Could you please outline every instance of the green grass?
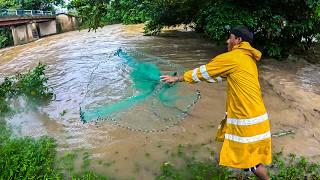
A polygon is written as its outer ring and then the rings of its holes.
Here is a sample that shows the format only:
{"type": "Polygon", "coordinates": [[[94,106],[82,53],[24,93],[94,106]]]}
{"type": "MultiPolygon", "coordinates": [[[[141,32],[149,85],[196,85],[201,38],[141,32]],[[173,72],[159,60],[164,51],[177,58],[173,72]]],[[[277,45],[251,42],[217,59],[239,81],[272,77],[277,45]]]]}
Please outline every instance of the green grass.
{"type": "Polygon", "coordinates": [[[38,140],[28,137],[21,137],[23,138],[7,139],[2,139],[0,146],[0,179],[11,179],[38,178],[43,179],[51,177],[59,177],[60,173],[56,171],[54,165],[56,153],[55,149],[56,145],[55,141],[51,138],[47,137],[42,137],[38,140]]]}
{"type": "Polygon", "coordinates": [[[293,154],[291,154],[288,156],[283,156],[282,153],[275,153],[273,157],[273,165],[269,168],[270,170],[270,175],[272,179],[284,179],[282,180],[291,179],[306,179],[319,180],[320,178],[320,165],[319,163],[309,162],[306,158],[302,157],[299,157],[293,154]]]}
{"type": "MultiPolygon", "coordinates": [[[[191,147],[185,147],[182,145],[178,145],[176,152],[172,152],[170,157],[168,161],[164,162],[161,166],[161,170],[160,174],[155,178],[158,180],[183,180],[187,179],[202,180],[222,180],[240,177],[244,179],[257,179],[252,174],[241,171],[237,171],[223,167],[218,165],[215,160],[209,158],[205,159],[195,158],[193,153],[191,153],[193,148],[191,147]]],[[[298,157],[292,154],[286,156],[281,153],[275,153],[273,156],[273,163],[268,169],[271,180],[299,180],[303,179],[320,180],[320,167],[319,163],[310,162],[306,158],[302,157],[298,157]]],[[[212,157],[212,151],[208,152],[212,157]]]]}
{"type": "Polygon", "coordinates": [[[161,166],[161,171],[160,175],[155,178],[158,180],[182,180],[189,179],[204,180],[213,179],[217,180],[222,179],[228,179],[232,173],[226,168],[220,166],[211,159],[205,159],[195,158],[194,148],[190,146],[186,147],[183,145],[178,145],[176,151],[169,153],[170,157],[168,161],[164,162],[161,166]]]}
{"type": "Polygon", "coordinates": [[[82,165],[80,172],[76,172],[74,166],[75,159],[77,158],[77,154],[73,153],[66,153],[61,159],[57,161],[56,143],[54,139],[46,136],[36,139],[29,137],[10,138],[8,136],[4,137],[1,137],[0,144],[0,179],[84,179],[88,180],[101,179],[109,179],[108,177],[101,175],[90,170],[90,161],[91,161],[89,153],[84,153],[82,165]]]}

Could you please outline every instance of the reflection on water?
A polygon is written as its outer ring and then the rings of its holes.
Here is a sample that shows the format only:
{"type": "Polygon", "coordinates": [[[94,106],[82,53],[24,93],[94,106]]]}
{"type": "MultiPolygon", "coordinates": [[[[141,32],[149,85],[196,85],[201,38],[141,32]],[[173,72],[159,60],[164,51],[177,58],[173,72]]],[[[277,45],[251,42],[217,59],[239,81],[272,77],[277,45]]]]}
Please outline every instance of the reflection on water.
{"type": "MultiPolygon", "coordinates": [[[[215,130],[214,126],[218,123],[224,112],[226,84],[218,85],[205,84],[184,86],[185,89],[193,91],[200,90],[202,98],[191,111],[189,117],[178,125],[162,133],[154,133],[148,134],[129,131],[103,122],[83,124],[79,118],[79,104],[86,94],[88,84],[92,76],[98,79],[95,83],[107,82],[99,92],[109,98],[110,101],[116,101],[129,93],[130,95],[126,74],[119,73],[119,63],[110,57],[117,49],[122,47],[143,52],[167,59],[188,69],[204,64],[223,50],[199,35],[191,32],[180,32],[166,33],[161,37],[142,36],[142,25],[123,26],[119,25],[111,25],[90,33],[86,31],[76,31],[53,36],[29,44],[0,51],[0,78],[18,72],[22,72],[36,66],[39,61],[47,65],[46,74],[49,78],[48,84],[54,89],[57,99],[49,104],[41,107],[36,111],[16,115],[9,121],[18,134],[31,136],[50,135],[56,138],[59,144],[58,151],[65,151],[82,148],[86,151],[90,151],[94,157],[106,161],[116,161],[114,167],[107,169],[98,165],[92,165],[98,172],[115,174],[122,177],[134,176],[138,179],[151,179],[159,170],[159,164],[165,160],[166,156],[165,152],[174,148],[179,144],[205,144],[212,149],[216,149],[216,145],[212,141],[215,130]],[[91,74],[100,62],[102,67],[98,74],[91,74]],[[142,170],[137,174],[134,170],[138,163],[142,170]],[[150,153],[152,157],[146,158],[145,153],[150,153]]],[[[280,66],[264,63],[264,78],[274,85],[285,82],[286,88],[291,84],[308,89],[319,94],[319,66],[305,66],[292,73],[296,77],[289,78],[289,74],[276,69],[280,66]]],[[[304,117],[299,110],[292,108],[270,89],[269,85],[263,85],[264,97],[275,130],[290,128],[304,117]]],[[[303,141],[306,148],[298,148],[288,139],[275,140],[274,144],[280,146],[283,142],[287,143],[286,149],[290,152],[300,152],[304,154],[320,155],[318,148],[320,144],[313,141],[303,141]]],[[[296,141],[306,138],[306,133],[297,131],[296,141]]],[[[314,126],[316,132],[318,126],[314,126]]],[[[146,119],[151,117],[141,117],[146,119]]]]}

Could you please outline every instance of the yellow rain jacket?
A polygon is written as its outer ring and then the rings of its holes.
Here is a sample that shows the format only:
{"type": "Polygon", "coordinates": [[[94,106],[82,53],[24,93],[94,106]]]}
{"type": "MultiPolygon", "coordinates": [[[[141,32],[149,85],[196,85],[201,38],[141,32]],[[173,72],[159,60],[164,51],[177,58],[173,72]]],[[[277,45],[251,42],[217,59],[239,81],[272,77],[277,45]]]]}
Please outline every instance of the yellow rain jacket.
{"type": "Polygon", "coordinates": [[[260,86],[258,78],[258,72],[256,62],[260,60],[261,56],[261,52],[255,49],[247,42],[243,42],[238,45],[234,46],[232,50],[217,56],[209,63],[184,73],[184,81],[190,83],[194,83],[202,81],[213,82],[220,82],[226,78],[228,83],[227,98],[227,105],[226,109],[227,115],[225,130],[224,140],[220,155],[220,165],[236,168],[250,168],[260,163],[265,164],[270,164],[272,160],[271,149],[271,138],[269,121],[267,112],[262,98],[260,86]]]}

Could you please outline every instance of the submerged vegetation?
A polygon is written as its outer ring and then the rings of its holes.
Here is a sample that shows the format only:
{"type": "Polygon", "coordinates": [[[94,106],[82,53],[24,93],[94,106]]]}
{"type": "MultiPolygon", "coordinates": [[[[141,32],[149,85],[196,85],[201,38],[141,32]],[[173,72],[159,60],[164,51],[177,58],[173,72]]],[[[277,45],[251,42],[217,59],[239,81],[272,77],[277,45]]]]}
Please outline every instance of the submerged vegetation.
{"type": "Polygon", "coordinates": [[[247,26],[255,32],[255,38],[254,43],[268,55],[276,58],[285,57],[293,53],[302,52],[313,46],[314,40],[318,37],[320,26],[320,1],[316,0],[295,0],[291,1],[283,0],[264,1],[258,0],[259,1],[213,0],[208,1],[200,0],[184,0],[180,1],[162,0],[116,0],[112,1],[106,0],[97,1],[79,0],[72,0],[70,7],[75,8],[86,26],[93,29],[112,23],[123,23],[127,24],[134,23],[145,23],[145,34],[158,34],[162,28],[183,24],[192,28],[199,32],[204,32],[210,38],[216,41],[225,41],[229,30],[233,26],[243,24],[247,26]]]}
{"type": "Polygon", "coordinates": [[[29,102],[35,103],[39,103],[44,102],[49,100],[53,98],[53,93],[49,89],[47,85],[48,78],[44,75],[45,65],[39,64],[38,66],[28,72],[23,74],[19,73],[17,75],[10,77],[6,77],[0,85],[0,112],[2,116],[9,113],[13,112],[15,110],[14,107],[10,106],[10,101],[19,99],[17,97],[24,97],[29,102]]]}

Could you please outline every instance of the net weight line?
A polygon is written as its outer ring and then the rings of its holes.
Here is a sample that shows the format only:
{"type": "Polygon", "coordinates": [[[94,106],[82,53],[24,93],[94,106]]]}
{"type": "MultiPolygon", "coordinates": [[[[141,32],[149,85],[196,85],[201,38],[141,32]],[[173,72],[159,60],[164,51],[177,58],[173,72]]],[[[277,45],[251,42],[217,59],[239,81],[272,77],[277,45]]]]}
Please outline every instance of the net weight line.
{"type": "MultiPolygon", "coordinates": [[[[185,119],[188,115],[188,113],[186,112],[182,112],[180,116],[180,121],[175,121],[177,122],[163,128],[157,129],[148,129],[150,130],[139,128],[141,129],[136,128],[128,127],[130,126],[125,126],[117,122],[118,121],[110,117],[107,117],[103,118],[99,117],[98,120],[103,121],[107,121],[112,122],[112,125],[125,129],[132,131],[138,132],[149,133],[157,133],[164,132],[170,128],[171,128],[179,124],[181,120],[185,119]]],[[[192,103],[187,106],[188,110],[187,111],[189,111],[198,101],[201,97],[200,91],[197,90],[196,93],[197,97],[192,103]]]]}
{"type": "MultiPolygon", "coordinates": [[[[160,71],[156,65],[150,66],[150,62],[147,67],[141,62],[136,61],[134,57],[126,53],[122,49],[118,49],[114,55],[119,56],[123,60],[125,64],[129,66],[133,69],[132,73],[139,73],[131,76],[136,83],[137,89],[145,87],[139,87],[141,83],[151,85],[146,87],[151,88],[150,92],[148,88],[144,95],[142,92],[141,97],[137,96],[133,97],[130,97],[128,101],[122,101],[126,109],[130,108],[131,105],[138,103],[149,97],[153,97],[153,99],[156,95],[160,96],[158,97],[161,101],[161,95],[164,96],[164,94],[168,89],[172,88],[177,85],[175,84],[172,86],[160,82],[160,71]],[[143,74],[143,72],[148,72],[147,69],[142,69],[151,67],[151,71],[156,72],[155,74],[149,74],[147,73],[143,74]],[[137,103],[135,103],[135,99],[131,98],[136,98],[137,103]],[[133,104],[126,105],[129,102],[133,104]],[[138,70],[141,68],[142,72],[138,70]]],[[[188,104],[185,110],[179,109],[178,107],[174,107],[181,113],[175,117],[179,119],[175,123],[172,117],[163,120],[174,122],[174,123],[163,128],[157,129],[151,129],[135,128],[128,126],[124,126],[123,124],[119,123],[120,119],[117,120],[108,115],[107,116],[102,116],[98,115],[93,121],[95,122],[104,120],[105,121],[112,122],[113,125],[134,131],[149,132],[162,132],[178,124],[180,120],[184,119],[188,114],[188,112],[192,106],[194,106],[200,98],[200,92],[196,91],[196,96],[190,104],[188,104]]],[[[160,58],[150,55],[149,55],[137,51],[129,54],[134,54],[140,56],[146,57],[150,60],[152,60],[159,64],[165,64],[170,66],[170,67],[180,71],[181,74],[185,68],[176,64],[171,63],[160,58]]],[[[90,74],[90,78],[87,87],[85,95],[83,99],[79,105],[80,107],[80,117],[83,122],[84,123],[88,122],[88,118],[86,121],[86,112],[82,109],[81,105],[85,100],[89,91],[90,91],[89,86],[93,80],[93,76],[94,72],[98,69],[102,61],[100,61],[90,74]]],[[[156,116],[160,119],[164,119],[156,112],[154,107],[150,109],[152,114],[156,116]]],[[[108,113],[108,106],[105,111],[107,115],[108,113]]],[[[119,106],[121,110],[121,101],[119,106]]],[[[108,59],[112,58],[110,55],[108,59]]],[[[110,107],[115,106],[114,104],[110,107]]],[[[93,115],[95,112],[93,110],[93,115]]]]}

